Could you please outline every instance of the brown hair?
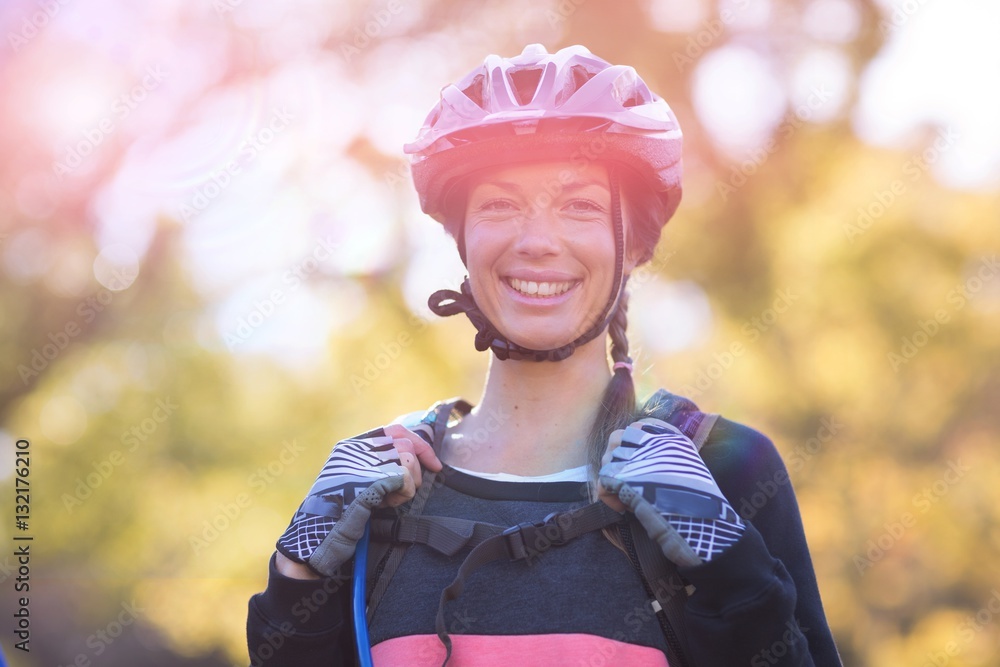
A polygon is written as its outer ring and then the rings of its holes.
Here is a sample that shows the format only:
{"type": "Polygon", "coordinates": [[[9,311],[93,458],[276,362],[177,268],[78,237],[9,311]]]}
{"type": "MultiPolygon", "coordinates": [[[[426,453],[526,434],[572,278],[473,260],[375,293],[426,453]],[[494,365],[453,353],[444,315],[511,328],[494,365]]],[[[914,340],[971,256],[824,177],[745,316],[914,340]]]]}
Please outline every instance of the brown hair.
{"type": "MultiPolygon", "coordinates": [[[[628,229],[626,253],[636,259],[636,267],[651,259],[665,222],[663,204],[659,196],[642,181],[629,169],[621,169],[619,174],[628,229]]],[[[612,432],[625,427],[640,416],[637,410],[635,387],[631,371],[624,369],[614,371],[602,397],[601,405],[588,436],[588,460],[592,481],[592,490],[596,491],[597,475],[612,432]]],[[[613,313],[608,329],[611,342],[610,353],[613,361],[631,364],[627,334],[628,292],[624,291],[613,313]]]]}

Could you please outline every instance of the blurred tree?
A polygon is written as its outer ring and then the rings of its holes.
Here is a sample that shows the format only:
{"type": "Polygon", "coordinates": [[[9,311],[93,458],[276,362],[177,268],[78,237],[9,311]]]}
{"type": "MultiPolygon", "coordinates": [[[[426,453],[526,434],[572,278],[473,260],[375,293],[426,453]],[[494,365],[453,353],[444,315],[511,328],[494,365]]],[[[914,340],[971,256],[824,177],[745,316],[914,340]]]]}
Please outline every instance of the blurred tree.
{"type": "MultiPolygon", "coordinates": [[[[195,100],[218,101],[242,83],[277,76],[282,44],[303,42],[302,61],[329,68],[333,56],[362,93],[377,96],[380,77],[408,65],[405,53],[433,53],[440,72],[408,72],[435,90],[492,51],[511,55],[532,40],[553,48],[581,42],[609,61],[631,63],[674,107],[686,134],[686,198],[636,296],[675,281],[692,281],[711,303],[707,334],[679,353],[658,344],[686,311],[670,300],[632,316],[647,392],[662,385],[769,434],[786,457],[800,502],[830,620],[847,665],[922,665],[943,652],[954,666],[994,664],[1000,630],[989,605],[998,587],[1000,465],[990,451],[1000,433],[1000,278],[999,192],[961,193],[941,187],[921,159],[944,128],[932,128],[906,151],[875,150],[856,138],[848,117],[858,95],[857,80],[884,43],[875,2],[850,2],[860,27],[848,40],[822,40],[806,28],[811,3],[771,2],[767,19],[723,21],[724,12],[751,11],[746,3],[703,3],[694,26],[672,32],[656,25],[661,2],[466,3],[443,1],[410,4],[361,46],[354,38],[387,5],[352,2],[343,17],[318,16],[308,3],[282,10],[294,38],[240,4],[205,15],[178,10],[176,34],[219,38],[216,71],[191,78],[195,100]],[[791,101],[762,142],[770,150],[740,153],[718,139],[694,97],[704,60],[731,44],[754,49],[791,82],[790,67],[816,44],[843,54],[852,71],[841,111],[818,123],[803,117],[791,101]]],[[[306,282],[325,309],[354,313],[307,368],[289,366],[270,355],[228,350],[218,325],[220,295],[197,283],[186,244],[192,228],[163,217],[136,274],[95,282],[92,267],[102,245],[92,199],[146,143],[115,135],[98,166],[63,183],[47,212],[31,206],[24,175],[50,169],[52,144],[13,121],[0,129],[0,165],[0,248],[7,277],[0,285],[0,434],[33,440],[33,515],[37,541],[36,652],[17,665],[62,664],[106,650],[109,664],[175,664],[246,663],[243,629],[246,598],[263,587],[272,546],[336,440],[451,395],[477,399],[485,357],[472,351],[470,325],[456,319],[429,324],[409,313],[401,288],[416,241],[405,236],[413,205],[400,154],[386,152],[379,127],[360,125],[342,151],[390,203],[397,238],[378,269],[310,274],[306,282]],[[130,623],[114,644],[96,638],[118,620],[130,623]]],[[[268,196],[307,199],[314,155],[307,146],[281,172],[268,196]]],[[[165,142],[183,132],[198,110],[184,108],[146,138],[165,142]]],[[[372,230],[357,224],[343,233],[362,238],[372,230]]],[[[346,107],[365,103],[344,93],[336,99],[346,107]]]]}

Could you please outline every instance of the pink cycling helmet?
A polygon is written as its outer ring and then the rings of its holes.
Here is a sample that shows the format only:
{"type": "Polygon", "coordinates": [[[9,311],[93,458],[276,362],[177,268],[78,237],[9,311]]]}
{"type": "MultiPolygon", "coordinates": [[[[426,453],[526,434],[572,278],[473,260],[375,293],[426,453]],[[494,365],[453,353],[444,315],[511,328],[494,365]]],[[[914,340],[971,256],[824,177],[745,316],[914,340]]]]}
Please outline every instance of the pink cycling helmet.
{"type": "MultiPolygon", "coordinates": [[[[445,87],[415,141],[403,147],[412,157],[412,173],[423,211],[446,225],[456,223],[455,211],[449,211],[449,199],[460,180],[483,168],[527,162],[569,160],[574,167],[600,161],[608,166],[615,248],[615,281],[604,307],[588,330],[560,348],[545,350],[528,349],[511,341],[478,309],[467,278],[459,291],[439,290],[429,297],[430,310],[444,317],[464,312],[477,330],[475,345],[479,351],[492,350],[500,360],[560,361],[606,330],[624,293],[627,278],[624,273],[624,227],[619,190],[622,177],[634,172],[656,197],[655,224],[664,225],[676,209],[681,195],[681,130],[667,103],[652,93],[630,66],[613,66],[577,44],[550,55],[541,44],[531,44],[518,57],[507,59],[492,55],[457,84],[445,87]]],[[[465,259],[461,228],[448,230],[455,234],[460,255],[465,259]]]]}
{"type": "Polygon", "coordinates": [[[411,157],[413,178],[423,212],[444,223],[446,198],[457,181],[478,169],[509,163],[546,160],[613,161],[627,165],[639,174],[662,202],[661,226],[671,217],[680,200],[682,134],[674,114],[664,100],[653,94],[632,67],[607,63],[579,44],[549,54],[541,44],[530,44],[514,59],[492,55],[457,83],[442,88],[440,99],[427,117],[416,139],[403,147],[411,157]]]}

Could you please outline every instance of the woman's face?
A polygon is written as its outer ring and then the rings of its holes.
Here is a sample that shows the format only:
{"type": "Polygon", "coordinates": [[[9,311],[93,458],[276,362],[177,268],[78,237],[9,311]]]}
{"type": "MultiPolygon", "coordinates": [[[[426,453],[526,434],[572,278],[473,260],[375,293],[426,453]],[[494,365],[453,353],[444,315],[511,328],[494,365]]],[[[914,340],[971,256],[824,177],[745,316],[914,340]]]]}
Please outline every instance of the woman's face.
{"type": "MultiPolygon", "coordinates": [[[[608,174],[604,165],[591,164],[582,169],[566,161],[495,168],[480,173],[471,180],[465,218],[465,240],[471,289],[479,308],[511,342],[533,349],[552,349],[567,344],[586,332],[600,315],[610,295],[614,280],[615,248],[608,174]]],[[[626,260],[625,272],[632,269],[626,260]]]]}

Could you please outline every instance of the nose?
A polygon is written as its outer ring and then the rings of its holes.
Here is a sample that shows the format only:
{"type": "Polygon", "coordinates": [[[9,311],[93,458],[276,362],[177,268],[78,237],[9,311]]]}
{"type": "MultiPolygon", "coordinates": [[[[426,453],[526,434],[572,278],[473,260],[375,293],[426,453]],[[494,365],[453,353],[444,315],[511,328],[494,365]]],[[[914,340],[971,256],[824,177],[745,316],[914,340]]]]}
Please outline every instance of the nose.
{"type": "Polygon", "coordinates": [[[534,207],[521,218],[514,247],[515,252],[526,257],[538,257],[558,254],[561,248],[560,234],[555,216],[549,207],[534,207]]]}

